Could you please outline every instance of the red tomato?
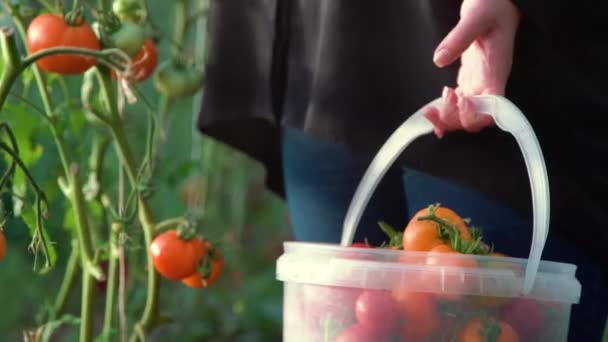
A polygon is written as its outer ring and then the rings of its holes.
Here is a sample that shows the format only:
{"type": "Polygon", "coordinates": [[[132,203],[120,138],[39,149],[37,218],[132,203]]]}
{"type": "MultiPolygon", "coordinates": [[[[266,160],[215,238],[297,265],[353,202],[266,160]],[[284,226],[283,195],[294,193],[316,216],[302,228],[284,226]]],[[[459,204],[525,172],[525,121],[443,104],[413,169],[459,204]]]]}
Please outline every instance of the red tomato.
{"type": "Polygon", "coordinates": [[[167,278],[173,280],[179,280],[196,273],[197,267],[204,257],[205,253],[203,241],[198,238],[193,238],[189,240],[184,240],[179,237],[176,230],[170,230],[155,237],[150,247],[150,253],[152,257],[154,266],[158,272],[167,278]]]}
{"type": "Polygon", "coordinates": [[[398,322],[398,307],[390,292],[378,290],[364,290],[357,300],[355,311],[358,322],[363,326],[372,331],[381,331],[386,332],[393,331],[398,322]]]}
{"type": "Polygon", "coordinates": [[[533,341],[537,341],[542,333],[545,319],[545,313],[538,302],[530,299],[518,298],[504,305],[500,310],[500,315],[501,319],[510,324],[518,333],[522,342],[533,341]]]}
{"type": "Polygon", "coordinates": [[[1,262],[4,258],[6,254],[6,240],[2,230],[0,230],[0,260],[1,262]]]}
{"type": "Polygon", "coordinates": [[[302,285],[299,292],[300,302],[300,306],[299,311],[304,321],[300,323],[306,325],[310,331],[323,331],[326,322],[329,317],[335,326],[347,327],[356,322],[355,313],[355,304],[362,290],[361,289],[331,286],[309,285],[302,285]]]}
{"type": "MultiPolygon", "coordinates": [[[[38,16],[30,23],[27,32],[27,46],[30,53],[35,53],[44,49],[56,47],[72,47],[96,50],[100,50],[100,43],[95,33],[87,21],[82,21],[77,25],[72,26],[67,24],[62,17],[58,15],[45,13],[38,16]]],[[[95,58],[76,55],[74,54],[67,54],[65,55],[56,55],[43,58],[37,61],[37,65],[42,69],[48,72],[53,72],[63,74],[79,74],[84,72],[96,64],[95,58]]]]}
{"type": "Polygon", "coordinates": [[[438,311],[438,306],[434,295],[428,293],[414,292],[396,288],[393,292],[393,296],[398,304],[399,312],[403,321],[403,325],[400,329],[400,337],[405,341],[426,341],[435,333],[440,329],[440,319],[438,311]]]}
{"type": "Polygon", "coordinates": [[[371,330],[360,324],[355,324],[346,329],[337,337],[336,342],[355,342],[386,341],[390,339],[386,338],[390,336],[390,335],[384,332],[371,330]]]}
{"type": "Polygon", "coordinates": [[[374,247],[364,242],[357,242],[352,244],[351,243],[350,247],[363,248],[372,248],[374,247]]]}
{"type": "Polygon", "coordinates": [[[204,246],[206,253],[205,258],[207,258],[200,263],[208,262],[209,270],[209,274],[205,276],[201,273],[197,272],[181,280],[183,283],[192,288],[206,288],[210,286],[218,280],[224,268],[224,258],[220,250],[212,245],[209,240],[204,240],[204,246]]]}
{"type": "Polygon", "coordinates": [[[153,73],[158,63],[159,56],[158,55],[158,51],[154,42],[151,38],[146,39],[142,48],[138,54],[133,58],[133,73],[135,80],[140,82],[145,80],[150,77],[153,73]]]}
{"type": "Polygon", "coordinates": [[[340,252],[337,257],[351,259],[366,260],[370,260],[374,258],[370,255],[366,255],[366,251],[360,251],[356,250],[356,249],[374,249],[374,247],[370,245],[363,242],[357,242],[352,244],[347,248],[354,248],[355,250],[351,251],[348,251],[340,252]]]}

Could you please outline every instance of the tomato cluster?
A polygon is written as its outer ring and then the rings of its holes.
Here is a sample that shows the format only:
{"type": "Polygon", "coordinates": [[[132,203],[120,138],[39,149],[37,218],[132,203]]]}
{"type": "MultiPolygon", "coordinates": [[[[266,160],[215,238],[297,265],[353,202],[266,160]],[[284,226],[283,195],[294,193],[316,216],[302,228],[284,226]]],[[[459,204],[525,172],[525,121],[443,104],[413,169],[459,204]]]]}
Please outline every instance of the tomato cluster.
{"type": "Polygon", "coordinates": [[[323,340],[341,342],[380,341],[448,341],[471,342],[496,341],[503,342],[536,341],[541,337],[552,309],[550,304],[522,298],[511,299],[505,304],[494,310],[480,311],[472,302],[465,300],[460,303],[446,302],[435,294],[423,292],[415,292],[400,288],[392,290],[381,290],[312,285],[298,285],[294,306],[288,306],[285,316],[288,330],[303,333],[312,340],[323,340]]]}
{"type": "MultiPolygon", "coordinates": [[[[442,272],[413,272],[408,273],[407,286],[397,286],[391,289],[363,289],[331,286],[297,285],[296,305],[289,305],[286,317],[291,328],[313,333],[315,338],[341,342],[368,341],[456,341],[462,342],[495,341],[505,342],[536,341],[545,333],[547,319],[558,307],[552,304],[524,298],[500,298],[466,295],[468,282],[462,277],[442,277],[442,272]],[[433,291],[437,284],[441,284],[448,291],[433,291]]],[[[338,254],[340,258],[365,260],[374,259],[373,254],[360,249],[386,248],[417,252],[394,256],[393,262],[434,266],[448,266],[452,269],[477,268],[481,266],[493,268],[514,267],[500,258],[476,258],[475,255],[506,256],[496,252],[482,241],[480,232],[469,226],[470,222],[449,208],[434,205],[417,212],[400,234],[388,226],[382,229],[390,235],[391,245],[372,246],[367,243],[355,243],[348,249],[338,254]],[[399,248],[395,247],[395,236],[400,236],[401,240],[399,248]]]]}
{"type": "MultiPolygon", "coordinates": [[[[27,29],[27,47],[30,53],[34,53],[53,48],[79,48],[97,51],[103,48],[118,48],[132,58],[132,69],[133,79],[138,82],[148,79],[154,72],[158,64],[159,57],[156,45],[153,39],[146,36],[146,32],[141,24],[141,13],[132,14],[136,9],[132,8],[133,3],[126,7],[118,0],[115,4],[115,14],[108,14],[102,18],[112,17],[114,21],[107,19],[103,22],[96,22],[92,25],[81,17],[76,20],[70,21],[68,17],[57,14],[49,13],[40,14],[32,20],[27,29]]],[[[81,74],[98,63],[95,58],[76,54],[59,54],[42,58],[37,61],[38,67],[48,72],[69,75],[81,74]]]]}
{"type": "Polygon", "coordinates": [[[188,239],[182,238],[178,230],[173,229],[158,235],[153,241],[149,250],[151,256],[156,270],[167,279],[174,280],[180,280],[186,285],[192,288],[206,288],[210,286],[218,280],[224,268],[224,258],[219,248],[213,244],[210,240],[198,237],[192,237],[188,239]]]}

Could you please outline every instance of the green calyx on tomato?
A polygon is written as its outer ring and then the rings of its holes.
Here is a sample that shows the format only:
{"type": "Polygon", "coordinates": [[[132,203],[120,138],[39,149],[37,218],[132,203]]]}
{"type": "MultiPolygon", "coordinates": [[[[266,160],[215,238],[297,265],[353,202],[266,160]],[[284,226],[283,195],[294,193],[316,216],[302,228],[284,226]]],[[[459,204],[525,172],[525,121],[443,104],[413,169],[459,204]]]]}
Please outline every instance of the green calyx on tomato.
{"type": "Polygon", "coordinates": [[[82,6],[81,6],[71,11],[65,12],[63,16],[63,19],[66,24],[70,26],[80,26],[83,22],[83,10],[82,6]]]}
{"type": "Polygon", "coordinates": [[[189,287],[194,288],[207,288],[217,281],[221,276],[224,266],[224,258],[219,247],[207,239],[202,239],[203,247],[203,252],[204,256],[197,269],[197,272],[187,277],[182,279],[182,282],[189,287]]]}
{"type": "Polygon", "coordinates": [[[96,32],[103,42],[104,46],[117,48],[123,51],[132,58],[140,52],[146,39],[146,31],[141,25],[128,21],[121,21],[113,12],[102,12],[98,14],[99,24],[96,24],[96,32]]]}
{"type": "Polygon", "coordinates": [[[417,221],[428,221],[432,222],[436,225],[439,236],[439,238],[447,243],[454,251],[465,254],[479,254],[484,255],[490,253],[491,250],[482,240],[481,230],[473,227],[469,229],[471,237],[471,239],[465,238],[463,240],[461,231],[454,223],[437,215],[437,211],[441,206],[437,204],[428,206],[428,214],[417,217],[417,221]]]}
{"type": "Polygon", "coordinates": [[[204,75],[203,71],[171,60],[167,60],[159,65],[155,74],[154,75],[154,84],[157,91],[166,96],[175,98],[192,96],[202,87],[204,80],[204,75]]]}
{"type": "Polygon", "coordinates": [[[389,239],[389,243],[383,243],[379,248],[386,248],[399,250],[403,250],[403,232],[398,231],[388,224],[384,222],[377,222],[383,232],[387,235],[389,239]]]}
{"type": "Polygon", "coordinates": [[[142,0],[115,0],[112,4],[112,12],[123,22],[129,21],[138,24],[142,24],[146,21],[148,14],[145,6],[142,0]]]}

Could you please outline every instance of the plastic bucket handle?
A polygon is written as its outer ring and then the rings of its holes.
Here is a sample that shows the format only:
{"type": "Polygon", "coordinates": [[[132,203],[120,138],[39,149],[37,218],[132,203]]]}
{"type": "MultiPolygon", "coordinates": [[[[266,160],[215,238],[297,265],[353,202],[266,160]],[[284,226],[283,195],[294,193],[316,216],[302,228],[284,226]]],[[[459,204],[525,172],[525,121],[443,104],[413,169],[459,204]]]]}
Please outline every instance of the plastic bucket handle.
{"type": "MultiPolygon", "coordinates": [[[[536,277],[549,228],[550,206],[550,198],[547,171],[541,147],[531,125],[521,111],[512,103],[504,97],[483,95],[470,97],[478,113],[483,113],[492,116],[497,126],[503,130],[512,134],[517,141],[525,160],[531,186],[533,213],[533,236],[530,254],[527,262],[523,290],[523,294],[527,294],[531,291],[536,277]]],[[[352,243],[356,228],[369,201],[379,182],[393,163],[412,141],[421,136],[433,132],[433,125],[423,115],[424,109],[430,106],[440,106],[443,101],[439,98],[422,107],[395,130],[376,155],[366,171],[354,195],[344,221],[341,245],[346,247],[352,243]]]]}

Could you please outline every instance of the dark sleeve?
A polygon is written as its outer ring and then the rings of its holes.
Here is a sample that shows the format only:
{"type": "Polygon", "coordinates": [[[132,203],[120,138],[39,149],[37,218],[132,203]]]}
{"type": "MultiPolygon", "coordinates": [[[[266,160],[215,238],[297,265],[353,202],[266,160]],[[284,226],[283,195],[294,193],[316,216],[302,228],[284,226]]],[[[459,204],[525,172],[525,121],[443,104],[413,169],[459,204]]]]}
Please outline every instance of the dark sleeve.
{"type": "Polygon", "coordinates": [[[212,0],[207,31],[207,62],[205,66],[206,78],[203,93],[202,105],[198,120],[198,128],[204,134],[248,155],[265,166],[270,189],[282,195],[282,180],[280,162],[280,132],[276,125],[274,106],[275,98],[272,85],[275,41],[275,28],[280,0],[260,0],[234,1],[212,0]]]}
{"type": "Polygon", "coordinates": [[[561,41],[574,43],[582,41],[592,41],[601,40],[605,41],[604,35],[608,28],[608,22],[605,15],[608,11],[608,2],[604,1],[582,0],[583,1],[561,0],[512,0],[515,5],[520,9],[523,19],[528,22],[540,31],[561,41]]]}

